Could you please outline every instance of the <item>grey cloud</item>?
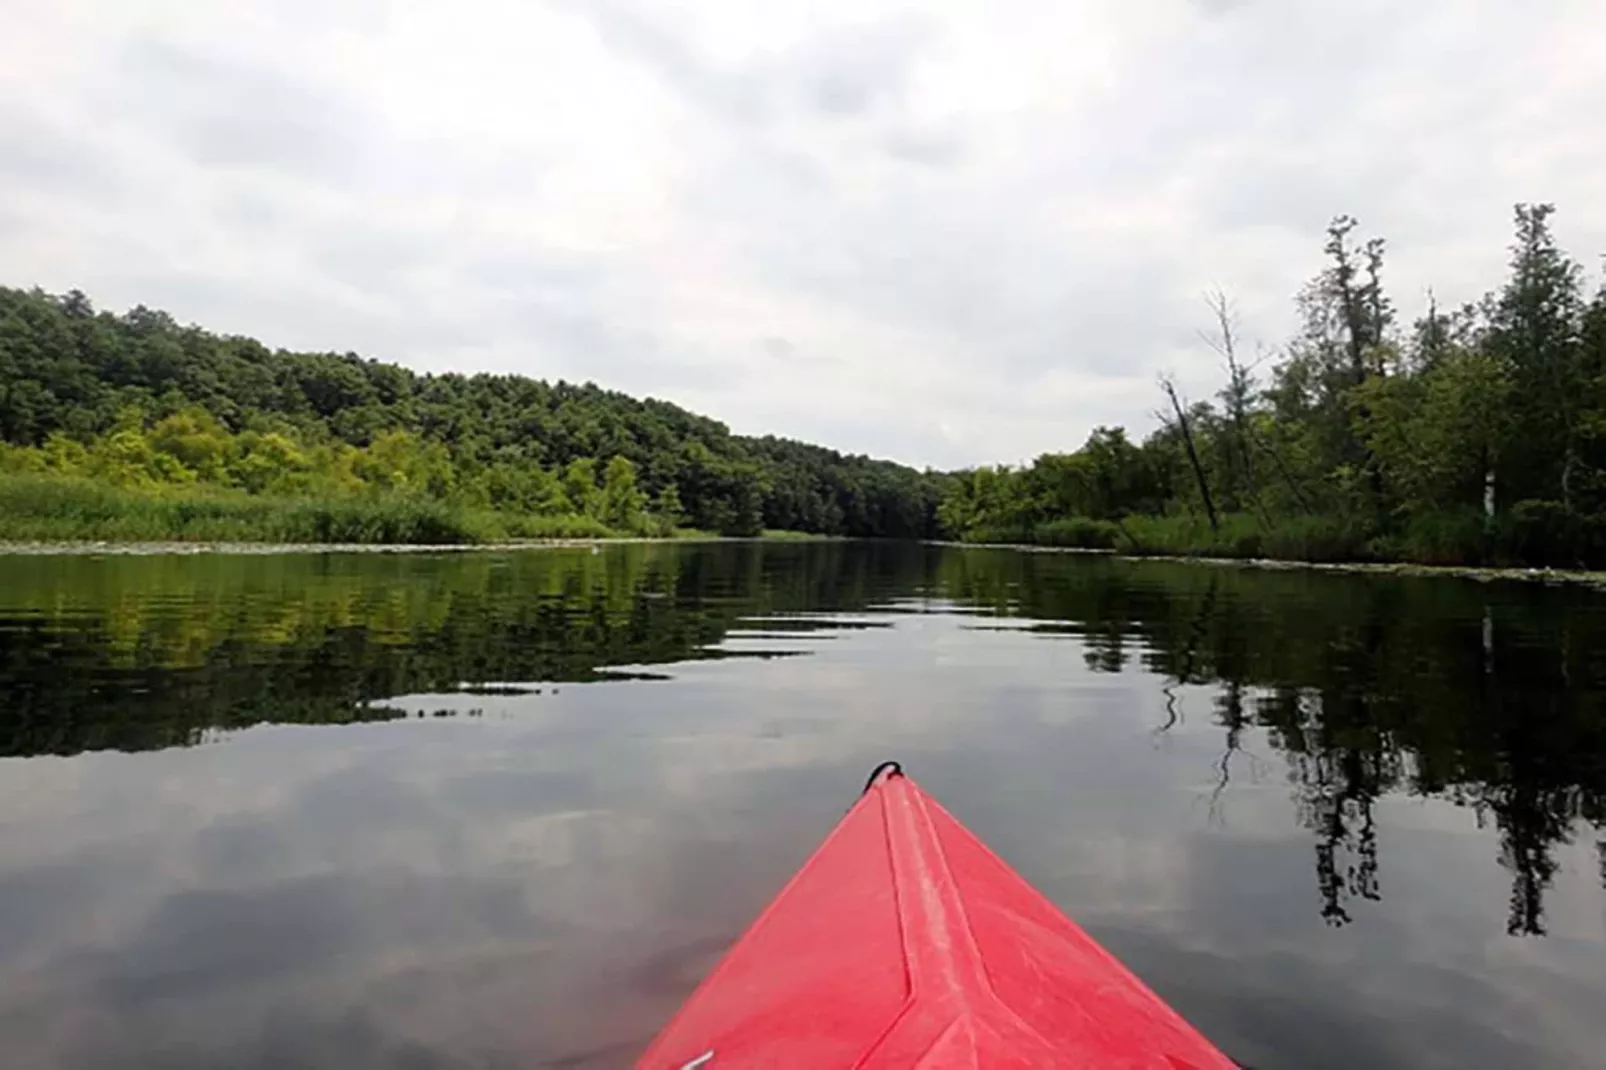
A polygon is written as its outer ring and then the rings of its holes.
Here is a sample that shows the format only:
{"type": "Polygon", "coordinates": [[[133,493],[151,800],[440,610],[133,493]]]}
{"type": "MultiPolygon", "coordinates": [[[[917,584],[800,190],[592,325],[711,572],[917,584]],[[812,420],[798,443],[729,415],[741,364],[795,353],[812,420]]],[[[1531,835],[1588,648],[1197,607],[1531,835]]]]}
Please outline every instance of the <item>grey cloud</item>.
{"type": "Polygon", "coordinates": [[[666,85],[701,108],[729,120],[753,124],[767,120],[774,102],[770,98],[770,86],[752,72],[722,71],[698,58],[687,42],[642,9],[621,0],[557,0],[592,23],[605,40],[621,52],[647,65],[666,85]]]}
{"type": "Polygon", "coordinates": [[[57,120],[24,111],[15,100],[0,103],[0,187],[25,190],[41,188],[102,199],[118,196],[125,183],[103,146],[99,145],[93,135],[81,129],[75,131],[57,120]]]}
{"type": "Polygon", "coordinates": [[[238,226],[253,237],[269,236],[296,222],[292,209],[281,199],[257,188],[246,188],[221,199],[215,210],[220,222],[238,226]]]}
{"type": "MultiPolygon", "coordinates": [[[[31,223],[26,214],[0,203],[0,245],[8,245],[15,247],[20,244],[21,239],[32,230],[31,223]]],[[[13,284],[24,280],[12,279],[13,284]]]]}
{"type": "Polygon", "coordinates": [[[810,42],[780,64],[775,77],[793,80],[804,88],[818,110],[830,116],[844,118],[859,116],[884,103],[898,104],[906,94],[916,61],[936,37],[929,23],[906,16],[893,18],[871,26],[827,34],[810,42]]]}
{"type": "MultiPolygon", "coordinates": [[[[818,429],[811,440],[848,454],[861,454],[898,461],[914,467],[955,468],[964,463],[962,457],[956,455],[952,444],[932,418],[895,428],[883,426],[865,427],[861,420],[840,416],[827,408],[813,416],[812,426],[818,429]]],[[[731,421],[732,429],[737,432],[758,435],[778,433],[775,428],[792,415],[789,411],[777,407],[745,412],[740,420],[731,421]]],[[[994,458],[995,462],[1011,458],[994,458]]]]}
{"type": "Polygon", "coordinates": [[[1262,151],[1245,153],[1212,167],[1207,165],[1197,169],[1199,187],[1210,194],[1205,201],[1213,224],[1234,230],[1262,226],[1282,226],[1308,235],[1313,248],[1328,221],[1337,214],[1351,212],[1359,191],[1399,189],[1408,181],[1413,163],[1406,154],[1323,153],[1301,152],[1287,155],[1262,151]]]}
{"type": "Polygon", "coordinates": [[[909,128],[894,128],[881,137],[881,146],[888,155],[904,162],[932,167],[949,167],[964,159],[965,143],[954,131],[928,131],[909,128]]]}
{"type": "Polygon", "coordinates": [[[475,337],[473,329],[461,323],[445,323],[420,317],[408,324],[350,303],[350,298],[332,291],[332,281],[326,276],[311,274],[290,284],[246,285],[236,278],[219,277],[206,271],[131,263],[103,276],[112,292],[100,303],[110,306],[140,303],[169,310],[183,322],[206,320],[205,326],[221,333],[251,334],[271,348],[343,352],[351,349],[375,356],[406,352],[422,358],[436,348],[465,343],[475,337]]]}
{"type": "Polygon", "coordinates": [[[756,344],[759,351],[767,357],[784,360],[796,354],[796,346],[786,338],[774,336],[770,336],[759,339],[756,344]]]}
{"type": "Polygon", "coordinates": [[[575,381],[592,380],[614,388],[627,381],[635,393],[669,395],[731,383],[730,372],[689,360],[648,325],[629,321],[630,298],[611,296],[608,265],[591,258],[508,242],[464,250],[449,232],[380,226],[348,219],[336,227],[271,210],[272,202],[247,202],[263,209],[252,240],[291,244],[302,252],[305,271],[272,285],[242,285],[239,279],[131,249],[102,270],[110,292],[99,295],[105,305],[142,303],[169,309],[183,321],[198,319],[221,333],[253,333],[269,346],[320,351],[355,351],[385,359],[401,359],[437,371],[516,373],[575,381]],[[487,338],[500,344],[487,352],[487,338]]]}
{"type": "Polygon", "coordinates": [[[308,235],[308,248],[315,262],[323,268],[331,279],[370,286],[381,281],[394,285],[401,281],[399,277],[438,261],[442,254],[440,236],[396,225],[388,226],[349,223],[341,228],[308,235]]]}
{"type": "Polygon", "coordinates": [[[1171,366],[1195,397],[1214,389],[1217,361],[1196,339],[1199,289],[1219,284],[1246,309],[1245,335],[1276,342],[1291,328],[1290,297],[1319,263],[1322,226],[1341,211],[1391,240],[1390,277],[1405,316],[1428,285],[1454,304],[1499,281],[1512,200],[1558,200],[1562,240],[1586,260],[1606,243],[1606,221],[1589,195],[1598,149],[1587,133],[1606,96],[1586,3],[1523,17],[1499,5],[1192,1],[1166,4],[1167,22],[1127,23],[1118,5],[1006,5],[984,23],[845,0],[805,20],[723,26],[719,4],[698,5],[684,22],[645,0],[553,0],[551,54],[522,68],[491,49],[482,71],[470,52],[499,26],[471,10],[460,40],[463,97],[501,108],[521,87],[586,86],[601,122],[543,108],[460,135],[426,106],[435,87],[407,80],[427,17],[381,0],[294,1],[168,25],[159,18],[97,20],[94,67],[53,66],[0,44],[0,61],[26,71],[38,94],[11,93],[0,107],[0,282],[86,288],[104,306],[167,305],[181,318],[297,348],[352,349],[425,368],[554,374],[692,402],[731,424],[944,464],[983,462],[1077,443],[1095,422],[1150,426],[1149,381],[1171,366]],[[820,404],[874,354],[923,370],[900,413],[820,404]],[[1056,80],[1101,29],[1097,77],[1056,80]],[[780,371],[803,368],[820,396],[776,386],[780,371]],[[757,340],[774,335],[795,346],[780,368],[757,340]],[[336,43],[364,50],[363,63],[327,64],[336,43]],[[949,441],[943,427],[964,425],[970,441],[949,441]],[[379,89],[354,72],[384,69],[379,89]]]}
{"type": "Polygon", "coordinates": [[[866,110],[872,100],[877,87],[875,83],[863,77],[863,73],[849,70],[825,70],[813,82],[813,96],[815,104],[823,112],[840,116],[856,115],[866,110]]]}
{"type": "Polygon", "coordinates": [[[1182,335],[1171,319],[1154,312],[1187,297],[1162,250],[1101,248],[1095,257],[1006,222],[1012,207],[991,202],[973,205],[907,199],[851,211],[812,195],[773,215],[774,227],[749,225],[747,248],[751,269],[778,287],[814,293],[884,323],[896,323],[975,346],[1000,373],[1036,373],[1072,364],[1090,373],[1112,373],[1130,368],[1132,349],[1149,351],[1182,335]],[[831,245],[810,240],[820,232],[838,235],[831,245]]]}
{"type": "Polygon", "coordinates": [[[156,38],[130,42],[120,59],[121,82],[140,87],[132,99],[105,102],[112,115],[126,111],[152,131],[169,138],[196,163],[208,167],[268,168],[310,179],[352,178],[363,160],[366,140],[385,122],[339,91],[286,70],[257,66],[237,58],[225,60],[182,49],[156,38]]]}
{"type": "Polygon", "coordinates": [[[549,248],[510,243],[475,249],[454,270],[455,276],[479,291],[502,295],[516,302],[562,303],[572,308],[609,282],[608,265],[601,258],[549,248]]]}
{"type": "Polygon", "coordinates": [[[564,307],[538,288],[524,291],[509,289],[487,308],[488,319],[509,337],[522,340],[525,346],[522,357],[495,370],[579,381],[591,380],[614,389],[626,377],[637,382],[634,393],[672,396],[692,388],[720,384],[732,372],[694,363],[654,330],[620,322],[617,315],[603,307],[564,307]]]}
{"type": "Polygon", "coordinates": [[[623,53],[642,62],[676,92],[711,114],[746,124],[764,124],[778,117],[783,107],[802,105],[805,109],[833,119],[858,118],[883,103],[898,103],[906,92],[915,62],[936,36],[927,21],[907,15],[892,17],[863,27],[820,34],[761,63],[725,68],[702,58],[693,43],[677,32],[647,5],[624,0],[575,0],[567,6],[593,23],[605,39],[623,53]]]}
{"type": "Polygon", "coordinates": [[[342,0],[332,3],[327,0],[275,0],[262,11],[283,29],[300,34],[343,31],[355,34],[377,34],[383,32],[406,9],[392,0],[342,0]]]}

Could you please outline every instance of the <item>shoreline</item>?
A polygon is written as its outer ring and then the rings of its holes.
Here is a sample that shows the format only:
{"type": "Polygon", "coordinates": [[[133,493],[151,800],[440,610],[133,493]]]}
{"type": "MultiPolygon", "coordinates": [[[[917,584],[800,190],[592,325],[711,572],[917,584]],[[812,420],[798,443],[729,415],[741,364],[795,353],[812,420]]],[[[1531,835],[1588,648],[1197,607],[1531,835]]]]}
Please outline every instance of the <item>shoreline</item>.
{"type": "Polygon", "coordinates": [[[1269,570],[1310,570],[1342,573],[1466,579],[1484,583],[1505,581],[1583,586],[1606,589],[1606,571],[1568,570],[1543,567],[1504,567],[1433,565],[1409,562],[1317,562],[1263,558],[1192,557],[1184,555],[1143,555],[1115,554],[1127,560],[1159,560],[1220,566],[1236,566],[1269,570]]]}
{"type": "MultiPolygon", "coordinates": [[[[475,553],[557,549],[600,549],[609,545],[766,542],[782,543],[855,541],[846,537],[790,534],[735,537],[701,534],[685,536],[644,536],[522,539],[479,543],[429,544],[383,543],[292,543],[155,540],[131,541],[0,541],[0,556],[91,556],[226,555],[475,553]]],[[[1133,554],[1117,550],[1015,543],[967,543],[950,540],[921,540],[922,545],[961,549],[1008,550],[1022,553],[1091,556],[1133,562],[1165,562],[1217,567],[1291,571],[1300,570],[1348,574],[1451,578],[1483,582],[1517,582],[1580,586],[1606,590],[1606,571],[1541,568],[1435,565],[1410,562],[1321,562],[1267,558],[1240,558],[1179,554],[1133,554]]]]}
{"type": "Polygon", "coordinates": [[[197,555],[208,554],[254,556],[281,554],[327,554],[331,553],[376,554],[499,552],[541,549],[598,549],[611,545],[769,542],[774,543],[834,542],[849,541],[848,537],[786,532],[747,536],[725,536],[699,532],[680,535],[652,536],[561,537],[454,543],[311,543],[210,540],[0,540],[0,556],[118,556],[197,555]]]}
{"type": "Polygon", "coordinates": [[[718,536],[700,535],[687,537],[666,536],[662,537],[572,538],[529,539],[476,543],[424,544],[392,543],[284,543],[216,541],[0,541],[0,556],[117,556],[198,555],[207,554],[257,556],[280,554],[317,554],[340,553],[365,554],[456,553],[542,549],[570,549],[599,548],[606,545],[652,543],[685,543],[729,541],[718,536]]]}
{"type": "Polygon", "coordinates": [[[1232,557],[1180,554],[1139,554],[1113,549],[1050,546],[1038,544],[997,543],[965,543],[943,540],[933,541],[929,545],[981,549],[1005,549],[1028,553],[1065,554],[1100,557],[1133,562],[1156,561],[1222,567],[1233,567],[1289,571],[1302,570],[1340,573],[1465,579],[1483,583],[1504,581],[1584,586],[1606,590],[1606,571],[1528,567],[1437,565],[1412,562],[1322,562],[1294,559],[1232,557]]]}

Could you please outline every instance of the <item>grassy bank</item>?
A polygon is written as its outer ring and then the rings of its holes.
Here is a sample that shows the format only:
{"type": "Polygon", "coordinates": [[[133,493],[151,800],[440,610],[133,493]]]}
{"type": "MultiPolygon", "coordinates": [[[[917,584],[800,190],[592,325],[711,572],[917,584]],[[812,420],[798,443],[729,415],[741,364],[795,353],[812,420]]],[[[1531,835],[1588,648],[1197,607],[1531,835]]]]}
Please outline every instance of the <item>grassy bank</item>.
{"type": "Polygon", "coordinates": [[[84,541],[153,541],[408,544],[474,544],[510,539],[571,538],[609,538],[623,534],[585,516],[515,514],[456,506],[440,500],[398,495],[318,499],[263,496],[208,486],[135,488],[111,486],[83,479],[46,475],[0,475],[0,540],[51,542],[84,541]]]}
{"type": "Polygon", "coordinates": [[[1129,516],[1111,522],[1074,516],[1034,526],[983,528],[971,533],[966,541],[1105,550],[1136,556],[1196,557],[1343,564],[1405,564],[1467,568],[1582,568],[1599,557],[1606,534],[1580,522],[1566,528],[1548,512],[1518,508],[1489,526],[1477,512],[1417,517],[1382,535],[1357,520],[1317,516],[1280,517],[1270,521],[1249,513],[1224,514],[1214,527],[1201,515],[1129,516]]]}
{"type": "Polygon", "coordinates": [[[848,536],[826,534],[770,528],[761,530],[759,537],[768,541],[829,541],[846,539],[848,536]]]}
{"type": "Polygon", "coordinates": [[[1287,518],[1268,526],[1249,514],[1227,514],[1213,530],[1205,518],[1191,515],[1127,517],[1112,526],[1115,530],[1114,548],[1135,555],[1198,556],[1221,558],[1265,558],[1294,561],[1338,563],[1395,559],[1370,541],[1365,532],[1338,520],[1316,517],[1287,518]]]}

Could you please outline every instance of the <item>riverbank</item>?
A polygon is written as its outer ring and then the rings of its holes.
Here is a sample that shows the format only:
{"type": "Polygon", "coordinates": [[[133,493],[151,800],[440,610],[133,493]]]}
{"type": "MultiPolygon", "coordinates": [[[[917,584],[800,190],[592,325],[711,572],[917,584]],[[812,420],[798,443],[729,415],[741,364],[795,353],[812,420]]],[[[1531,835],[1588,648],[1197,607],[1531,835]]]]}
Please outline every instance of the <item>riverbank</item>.
{"type": "Polygon", "coordinates": [[[1076,518],[1011,530],[982,528],[968,533],[961,545],[999,545],[1181,560],[1276,562],[1294,567],[1320,566],[1371,570],[1428,569],[1440,574],[1521,576],[1534,575],[1596,575],[1606,560],[1606,518],[1571,516],[1558,519],[1554,511],[1538,507],[1545,503],[1520,503],[1490,524],[1480,513],[1417,516],[1386,532],[1343,517],[1302,516],[1267,519],[1240,513],[1222,514],[1213,526],[1204,517],[1188,514],[1161,516],[1131,515],[1112,520],[1076,518]]]}
{"type": "Polygon", "coordinates": [[[1399,562],[1336,562],[1181,553],[1134,552],[1129,550],[1002,542],[977,543],[934,540],[933,545],[978,549],[1003,549],[1032,554],[1079,555],[1135,562],[1171,562],[1206,566],[1274,571],[1310,571],[1351,574],[1408,576],[1467,579],[1482,582],[1510,581],[1533,582],[1557,585],[1580,585],[1606,590],[1606,571],[1536,567],[1490,567],[1399,562]]]}
{"type": "Polygon", "coordinates": [[[52,475],[0,476],[0,543],[42,545],[135,543],[152,544],[394,545],[447,546],[674,535],[679,530],[655,518],[643,518],[642,530],[620,530],[588,515],[513,513],[402,493],[317,497],[256,495],[214,486],[123,487],[52,475]]]}
{"type": "Polygon", "coordinates": [[[621,544],[641,544],[708,541],[726,541],[717,536],[689,532],[673,536],[624,536],[601,539],[566,538],[509,540],[483,543],[316,543],[140,541],[128,542],[102,541],[0,541],[0,556],[50,556],[83,555],[87,556],[220,555],[257,555],[345,553],[377,554],[471,553],[539,549],[586,549],[621,544]]]}
{"type": "MultiPolygon", "coordinates": [[[[514,539],[480,543],[410,543],[170,541],[0,541],[0,556],[115,556],[208,555],[377,554],[483,553],[543,549],[599,549],[609,545],[705,542],[745,542],[850,541],[839,538],[771,532],[745,539],[685,530],[672,536],[615,536],[603,538],[514,539]]],[[[933,539],[924,545],[980,550],[999,549],[1031,554],[1078,555],[1134,562],[1172,562],[1209,567],[1464,579],[1479,582],[1517,582],[1580,586],[1606,590],[1606,571],[1454,566],[1407,563],[1329,562],[1168,554],[1135,554],[1111,550],[1015,543],[968,543],[933,539]]]]}
{"type": "Polygon", "coordinates": [[[1483,567],[1403,563],[1334,563],[1253,559],[1186,557],[1167,557],[1120,555],[1133,560],[1154,560],[1159,559],[1228,567],[1234,566],[1267,570],[1306,570],[1349,573],[1470,579],[1481,582],[1514,581],[1580,585],[1606,589],[1606,571],[1513,567],[1483,567]]]}

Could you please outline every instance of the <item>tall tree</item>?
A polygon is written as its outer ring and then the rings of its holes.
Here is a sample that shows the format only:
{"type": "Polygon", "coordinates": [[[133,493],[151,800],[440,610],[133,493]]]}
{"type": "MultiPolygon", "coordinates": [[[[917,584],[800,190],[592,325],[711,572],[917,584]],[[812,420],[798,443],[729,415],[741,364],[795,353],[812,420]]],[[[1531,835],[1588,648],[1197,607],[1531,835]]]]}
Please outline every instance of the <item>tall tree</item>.
{"type": "Polygon", "coordinates": [[[1504,453],[1500,484],[1508,499],[1530,498],[1555,500],[1570,511],[1574,506],[1573,486],[1580,460],[1582,405],[1589,389],[1580,346],[1583,269],[1557,247],[1548,222],[1555,209],[1551,204],[1518,204],[1515,209],[1515,239],[1511,248],[1511,276],[1493,302],[1489,349],[1509,364],[1514,382],[1516,407],[1511,448],[1504,453]]]}

